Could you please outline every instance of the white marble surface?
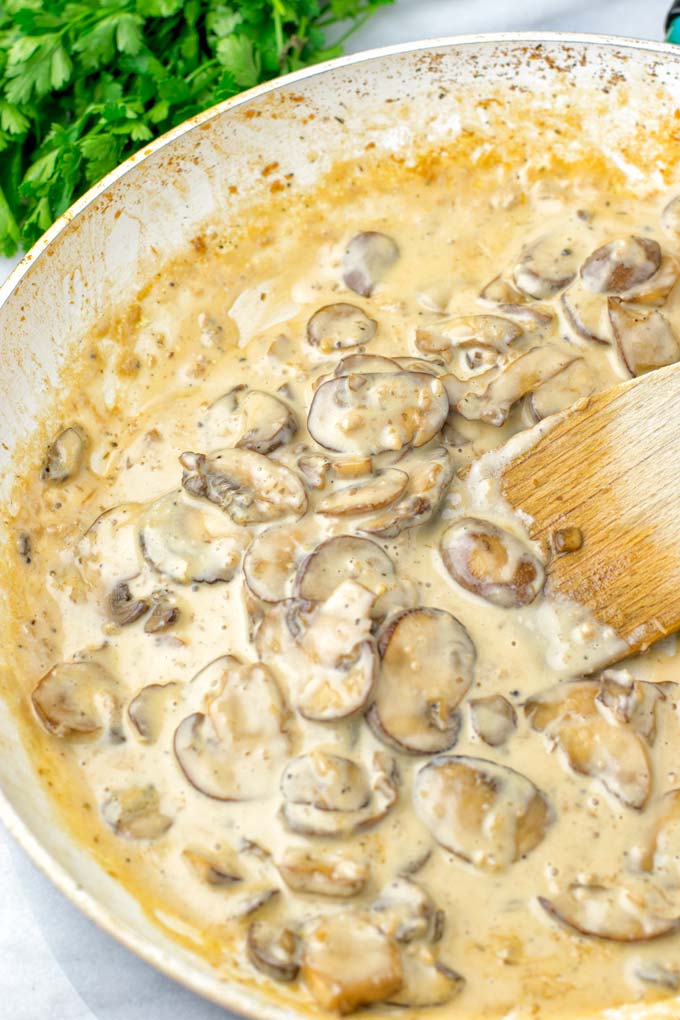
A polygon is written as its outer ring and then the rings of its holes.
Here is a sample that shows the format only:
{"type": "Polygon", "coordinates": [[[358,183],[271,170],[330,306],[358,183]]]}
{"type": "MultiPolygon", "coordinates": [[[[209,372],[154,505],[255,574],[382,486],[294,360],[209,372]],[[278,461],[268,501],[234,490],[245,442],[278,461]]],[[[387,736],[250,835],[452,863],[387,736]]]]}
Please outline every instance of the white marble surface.
{"type": "MultiPolygon", "coordinates": [[[[42,876],[0,827],[0,1017],[9,1020],[219,1020],[227,1014],[155,973],[83,918],[42,876]]],[[[671,0],[511,0],[397,0],[396,8],[386,8],[351,41],[354,50],[419,38],[469,32],[535,29],[608,33],[657,39],[662,38],[663,21],[671,0]]],[[[5,278],[12,264],[0,257],[0,282],[5,278]]]]}

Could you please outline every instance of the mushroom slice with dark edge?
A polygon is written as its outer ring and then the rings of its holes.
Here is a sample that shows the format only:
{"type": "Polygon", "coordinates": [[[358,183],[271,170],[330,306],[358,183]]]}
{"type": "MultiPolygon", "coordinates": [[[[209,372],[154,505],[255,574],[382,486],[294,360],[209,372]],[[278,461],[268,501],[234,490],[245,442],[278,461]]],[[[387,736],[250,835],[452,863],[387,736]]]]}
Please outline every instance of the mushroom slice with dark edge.
{"type": "Polygon", "coordinates": [[[367,721],[376,736],[389,745],[414,754],[432,754],[452,747],[457,739],[460,727],[460,718],[456,711],[472,682],[476,650],[467,632],[458,620],[445,610],[434,608],[419,608],[400,612],[387,620],[379,636],[381,664],[375,699],[367,715],[367,721]]]}
{"type": "Polygon", "coordinates": [[[183,860],[197,878],[202,882],[212,887],[230,887],[243,881],[243,875],[234,850],[222,848],[219,853],[185,848],[181,855],[183,860]]]}
{"type": "Polygon", "coordinates": [[[370,868],[368,864],[357,859],[340,850],[315,849],[288,846],[284,849],[277,864],[277,868],[286,885],[295,892],[334,898],[350,898],[360,893],[364,888],[370,876],[370,868]]]}
{"type": "Polygon", "coordinates": [[[396,603],[408,603],[411,595],[395,573],[394,566],[388,554],[376,543],[369,539],[352,535],[339,535],[326,540],[304,559],[298,570],[294,586],[295,594],[304,599],[319,602],[326,601],[343,580],[354,580],[374,594],[376,599],[371,608],[371,617],[380,619],[385,616],[390,606],[396,603]]]}
{"type": "Polygon", "coordinates": [[[650,941],[677,931],[680,926],[680,917],[676,916],[668,916],[670,904],[663,902],[661,896],[652,889],[596,884],[573,883],[562,893],[552,898],[539,897],[538,901],[548,915],[582,935],[591,936],[610,941],[625,943],[650,941]],[[664,910],[665,916],[658,914],[659,909],[664,910]]]}
{"type": "Polygon", "coordinates": [[[533,420],[538,421],[567,409],[579,400],[589,396],[595,391],[596,385],[595,378],[585,359],[578,358],[535,390],[529,397],[529,406],[533,420]]]}
{"type": "Polygon", "coordinates": [[[307,804],[324,811],[354,811],[365,807],[371,799],[371,787],[365,770],[350,759],[319,750],[315,750],[291,760],[284,771],[281,780],[281,792],[285,800],[294,804],[307,804]]]}
{"type": "Polygon", "coordinates": [[[158,792],[152,784],[145,786],[133,786],[112,792],[103,803],[101,809],[103,818],[116,835],[133,840],[153,840],[164,834],[172,824],[172,819],[161,812],[158,792]]]}
{"type": "Polygon", "coordinates": [[[642,809],[646,803],[651,789],[651,769],[648,753],[641,738],[630,724],[615,722],[611,714],[598,706],[598,698],[603,686],[597,681],[585,680],[559,684],[528,700],[523,707],[533,729],[544,734],[550,750],[557,749],[563,756],[566,763],[573,771],[599,780],[612,795],[631,808],[642,809]]]}
{"type": "Polygon", "coordinates": [[[150,607],[148,599],[133,596],[127,582],[121,581],[114,588],[109,597],[109,609],[113,622],[121,627],[126,626],[136,621],[148,612],[150,607]]]}
{"type": "Polygon", "coordinates": [[[139,541],[144,556],[157,572],[181,584],[202,583],[213,583],[230,580],[236,571],[250,536],[246,530],[235,525],[217,508],[192,502],[181,492],[172,492],[151,503],[141,517],[139,524],[139,541]]]}
{"type": "Polygon", "coordinates": [[[269,528],[254,537],[244,557],[243,568],[245,582],[252,595],[266,603],[276,603],[286,598],[290,593],[289,589],[292,585],[296,567],[304,555],[304,548],[314,541],[319,530],[308,519],[304,528],[298,524],[286,524],[269,528]]]}
{"type": "Polygon", "coordinates": [[[680,358],[680,344],[668,320],[657,310],[641,314],[629,308],[620,300],[612,298],[608,302],[609,314],[616,343],[626,367],[633,376],[638,376],[654,369],[677,362],[680,358]]]}
{"type": "Polygon", "coordinates": [[[319,808],[312,803],[296,803],[285,799],[282,808],[282,817],[289,829],[301,835],[331,838],[342,838],[371,827],[383,819],[395,804],[398,796],[397,786],[398,776],[395,762],[388,755],[378,752],[373,755],[371,782],[371,795],[367,804],[355,810],[328,810],[319,808]]]}
{"type": "Polygon", "coordinates": [[[376,593],[387,585],[394,576],[394,566],[389,556],[379,545],[368,539],[352,535],[339,535],[326,540],[304,559],[298,571],[295,583],[295,593],[303,599],[320,602],[326,601],[344,580],[352,580],[376,593]]]}
{"type": "Polygon", "coordinates": [[[399,461],[400,467],[408,474],[409,482],[405,492],[391,505],[361,523],[361,531],[383,538],[394,538],[404,530],[422,525],[431,520],[438,509],[453,475],[454,466],[449,453],[445,447],[435,447],[422,452],[412,452],[399,461]]]}
{"type": "Polygon", "coordinates": [[[602,673],[599,679],[600,689],[595,698],[595,705],[602,714],[616,724],[627,724],[651,746],[656,739],[656,719],[658,702],[666,701],[668,690],[674,690],[676,685],[672,683],[655,683],[636,680],[624,669],[612,669],[602,673]]]}
{"type": "Polygon", "coordinates": [[[489,745],[494,747],[503,745],[516,729],[517,717],[515,709],[503,696],[497,694],[470,700],[469,706],[472,729],[480,739],[489,745]]]}
{"type": "Polygon", "coordinates": [[[445,567],[455,582],[490,603],[503,608],[516,608],[532,603],[541,591],[544,583],[544,568],[524,542],[511,533],[487,521],[467,517],[457,520],[447,528],[441,537],[440,550],[445,567]]]}
{"type": "Polygon", "coordinates": [[[256,640],[258,651],[262,658],[272,663],[285,678],[294,707],[304,718],[320,722],[331,722],[349,717],[364,710],[372,695],[377,671],[377,654],[371,632],[371,611],[376,596],[355,581],[344,580],[323,603],[313,604],[295,599],[282,603],[269,613],[258,630],[256,640]]]}
{"type": "Polygon", "coordinates": [[[331,466],[331,462],[327,457],[320,454],[305,454],[297,460],[297,466],[298,470],[303,477],[308,488],[318,490],[325,488],[327,481],[327,477],[331,466]]]}
{"type": "Polygon", "coordinates": [[[355,353],[343,357],[336,365],[332,377],[341,377],[359,373],[360,374],[373,373],[377,374],[396,373],[402,370],[400,364],[396,359],[383,355],[355,353]]]}
{"type": "Polygon", "coordinates": [[[87,443],[86,434],[80,426],[72,425],[61,431],[55,439],[49,445],[41,472],[41,477],[43,481],[55,484],[61,484],[73,478],[81,468],[87,443]]]}
{"type": "Polygon", "coordinates": [[[137,526],[144,505],[137,503],[126,503],[108,509],[97,517],[78,542],[76,562],[84,577],[99,589],[108,594],[119,582],[131,580],[140,573],[142,561],[138,539],[137,526]]]}
{"type": "Polygon", "coordinates": [[[395,468],[388,468],[367,481],[334,491],[319,502],[316,512],[330,516],[360,515],[382,509],[392,503],[404,492],[410,477],[404,472],[395,468]]]}
{"type": "Polygon", "coordinates": [[[565,353],[556,347],[547,345],[539,347],[533,347],[505,365],[491,381],[482,393],[469,391],[457,401],[455,409],[464,417],[470,420],[480,420],[495,426],[500,426],[504,424],[513,405],[524,396],[564,369],[574,359],[573,355],[565,353]]]}
{"type": "Polygon", "coordinates": [[[248,959],[255,968],[272,979],[285,982],[291,982],[298,976],[299,968],[300,936],[290,928],[257,919],[250,924],[247,935],[246,948],[248,959]]]}
{"type": "MultiPolygon", "coordinates": [[[[247,665],[230,656],[225,656],[211,664],[207,676],[212,679],[213,690],[205,696],[206,711],[193,714],[184,719],[177,728],[174,739],[175,756],[188,781],[200,792],[216,800],[247,800],[267,796],[272,790],[276,776],[288,751],[288,738],[284,731],[285,711],[280,693],[269,671],[263,664],[247,665]],[[219,684],[214,683],[219,673],[219,684]]],[[[191,684],[204,682],[200,673],[191,684]]]]}
{"type": "Polygon", "coordinates": [[[610,242],[596,249],[584,262],[580,270],[580,276],[585,286],[593,292],[600,293],[621,294],[646,281],[658,271],[662,257],[659,243],[652,239],[631,235],[610,242]]]}
{"type": "Polygon", "coordinates": [[[603,345],[608,345],[610,341],[610,330],[607,313],[607,305],[606,298],[601,294],[594,293],[583,285],[580,280],[575,282],[560,296],[560,305],[569,331],[579,339],[588,340],[603,345]]]}
{"type": "Polygon", "coordinates": [[[405,876],[400,876],[386,885],[371,906],[371,910],[377,915],[375,922],[382,931],[400,943],[406,943],[416,940],[436,941],[441,934],[442,922],[440,912],[436,910],[431,898],[415,881],[405,876]]]}
{"type": "Polygon", "coordinates": [[[416,336],[416,347],[424,353],[449,355],[456,348],[474,345],[493,348],[497,353],[505,353],[510,345],[521,337],[523,331],[518,325],[507,318],[491,314],[480,314],[451,319],[437,325],[437,331],[434,335],[425,330],[418,330],[416,336]]]}
{"type": "Polygon", "coordinates": [[[680,274],[680,263],[674,257],[663,255],[660,267],[654,275],[642,283],[632,288],[621,295],[622,299],[639,304],[656,307],[663,305],[678,281],[680,274]]]}
{"type": "Polygon", "coordinates": [[[527,246],[513,270],[514,283],[522,293],[532,298],[541,300],[550,298],[569,285],[576,275],[580,260],[573,247],[565,244],[564,238],[551,236],[539,240],[527,246]]]}
{"type": "Polygon", "coordinates": [[[399,257],[400,253],[397,243],[388,235],[374,231],[365,231],[353,236],[346,249],[342,261],[343,281],[348,288],[361,296],[369,297],[399,257]]]}
{"type": "Polygon", "coordinates": [[[304,934],[301,958],[301,974],[308,988],[319,1005],[325,1010],[346,1014],[360,1007],[385,1000],[400,990],[403,983],[403,972],[399,950],[394,942],[383,934],[366,916],[358,912],[346,912],[319,918],[310,924],[304,934]]]}
{"type": "Polygon", "coordinates": [[[327,354],[337,350],[342,350],[358,346],[370,342],[376,334],[378,324],[358,306],[344,302],[337,302],[318,309],[307,322],[307,338],[309,343],[327,354]]]}
{"type": "Polygon", "coordinates": [[[117,682],[111,673],[101,664],[91,661],[76,661],[54,665],[41,679],[32,692],[31,701],[40,722],[48,732],[62,738],[87,737],[107,731],[111,737],[120,738],[120,705],[117,682]]]}
{"type": "Polygon", "coordinates": [[[167,709],[177,707],[181,690],[181,683],[171,681],[165,684],[151,684],[141,689],[130,702],[128,708],[128,716],[138,736],[146,743],[155,743],[160,736],[165,720],[167,709]]]}
{"type": "Polygon", "coordinates": [[[413,793],[416,814],[441,846],[484,871],[501,872],[541,843],[552,818],[550,807],[543,793],[525,776],[505,766],[480,758],[443,755],[433,759],[416,774],[413,793]]]}
{"type": "Polygon", "coordinates": [[[233,440],[235,447],[249,449],[264,455],[287,443],[297,432],[297,422],[293,413],[284,401],[269,393],[239,385],[212,403],[208,408],[202,423],[208,438],[224,446],[225,441],[233,440]]]}
{"type": "Polygon", "coordinates": [[[401,959],[403,971],[403,983],[401,988],[396,994],[390,995],[387,1001],[393,1005],[415,1008],[423,1008],[441,1006],[449,1002],[463,991],[465,980],[460,974],[437,959],[431,947],[419,943],[402,948],[401,959]]]}
{"type": "Polygon", "coordinates": [[[664,989],[669,993],[676,992],[680,987],[680,971],[671,965],[667,965],[644,959],[638,961],[631,969],[634,977],[644,985],[651,985],[658,989],[664,989]]]}
{"type": "Polygon", "coordinates": [[[155,590],[151,596],[151,611],[144,625],[144,631],[148,634],[162,633],[174,625],[180,617],[180,610],[170,592],[162,590],[155,590]]]}
{"type": "Polygon", "coordinates": [[[338,452],[371,455],[390,450],[398,451],[407,446],[419,447],[435,436],[445,422],[449,409],[449,400],[442,382],[427,373],[399,371],[392,373],[352,373],[327,380],[316,390],[308,414],[308,429],[313,439],[326,449],[338,452]]]}
{"type": "Polygon", "coordinates": [[[208,456],[198,453],[185,452],[179,457],[183,468],[182,485],[190,494],[210,501],[231,517],[235,524],[244,525],[273,521],[285,516],[301,517],[307,509],[307,496],[301,480],[285,466],[253,450],[239,449],[224,449],[208,456]]]}
{"type": "Polygon", "coordinates": [[[239,885],[228,891],[228,896],[225,900],[226,916],[226,921],[240,920],[255,914],[274,901],[278,899],[280,893],[279,889],[260,882],[244,889],[239,885]]]}

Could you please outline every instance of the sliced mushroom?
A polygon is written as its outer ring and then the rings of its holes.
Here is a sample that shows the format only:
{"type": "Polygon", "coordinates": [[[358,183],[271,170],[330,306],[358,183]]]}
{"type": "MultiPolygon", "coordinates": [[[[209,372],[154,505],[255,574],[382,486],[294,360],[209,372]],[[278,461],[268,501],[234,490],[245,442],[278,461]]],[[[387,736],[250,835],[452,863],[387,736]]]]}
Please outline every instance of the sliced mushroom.
{"type": "Polygon", "coordinates": [[[175,624],[180,616],[180,609],[176,604],[172,595],[168,591],[158,590],[152,593],[151,600],[151,611],[144,625],[144,633],[153,634],[164,632],[175,624]]]}
{"type": "Polygon", "coordinates": [[[298,459],[297,466],[300,473],[303,477],[308,487],[312,489],[323,489],[327,482],[327,477],[331,464],[328,458],[319,454],[307,454],[298,459]]]}
{"type": "Polygon", "coordinates": [[[293,413],[284,401],[269,393],[239,385],[212,403],[208,408],[202,423],[210,441],[224,446],[224,440],[233,440],[235,446],[251,450],[264,455],[289,442],[297,431],[297,422],[293,413]]]}
{"type": "Polygon", "coordinates": [[[373,457],[357,454],[332,458],[331,466],[333,477],[343,480],[358,478],[364,478],[373,474],[373,457]]]}
{"type": "Polygon", "coordinates": [[[308,414],[308,428],[312,436],[321,446],[337,452],[371,455],[390,450],[398,451],[407,446],[419,447],[430,440],[441,428],[448,414],[449,406],[447,394],[440,380],[424,373],[399,371],[394,373],[353,373],[327,380],[316,391],[308,414]]]}
{"type": "Polygon", "coordinates": [[[378,323],[357,306],[344,301],[324,306],[316,311],[307,323],[307,338],[310,344],[317,347],[324,353],[328,354],[336,350],[342,350],[358,346],[370,342],[376,334],[378,323]]]}
{"type": "Polygon", "coordinates": [[[650,960],[640,960],[634,965],[633,972],[634,977],[645,985],[650,985],[667,990],[669,992],[674,992],[680,989],[680,972],[673,967],[650,960]]]}
{"type": "Polygon", "coordinates": [[[416,330],[416,347],[425,353],[440,353],[445,356],[453,374],[459,380],[466,381],[499,366],[510,345],[522,335],[522,329],[508,318],[492,315],[476,315],[456,319],[439,327],[439,333],[421,329],[416,330]]]}
{"type": "Polygon", "coordinates": [[[343,281],[348,288],[361,296],[369,297],[399,257],[400,253],[397,243],[388,235],[374,231],[364,231],[354,236],[348,245],[343,257],[343,281]]]}
{"type": "Polygon", "coordinates": [[[576,281],[571,287],[560,296],[560,303],[566,323],[570,330],[576,337],[605,345],[609,344],[610,336],[606,300],[600,293],[596,294],[584,286],[580,281],[576,281]]]}
{"type": "Polygon", "coordinates": [[[540,300],[550,298],[569,285],[574,278],[579,268],[579,257],[573,248],[565,245],[563,238],[551,236],[541,239],[526,247],[513,270],[514,283],[522,293],[532,298],[540,300]]]}
{"type": "Polygon", "coordinates": [[[480,420],[495,426],[504,424],[513,405],[524,396],[564,369],[574,359],[573,355],[567,354],[556,347],[548,345],[531,348],[506,364],[503,368],[489,383],[485,390],[481,393],[470,391],[457,401],[456,410],[468,420],[480,420]]]}
{"type": "Polygon", "coordinates": [[[651,747],[656,739],[656,724],[657,704],[666,700],[665,684],[640,681],[636,680],[625,670],[607,670],[600,676],[600,689],[595,698],[596,707],[605,717],[618,724],[629,724],[651,747]]]}
{"type": "Polygon", "coordinates": [[[544,582],[544,569],[539,560],[518,537],[491,523],[477,518],[461,518],[446,529],[441,538],[440,549],[444,565],[455,582],[494,605],[505,608],[520,607],[533,602],[542,589],[544,582]]]}
{"type": "Polygon", "coordinates": [[[512,283],[500,275],[498,275],[482,288],[479,295],[481,299],[489,304],[498,305],[515,305],[523,301],[522,295],[512,283]]]}
{"type": "Polygon", "coordinates": [[[267,603],[276,603],[287,597],[295,575],[295,568],[302,558],[304,548],[314,541],[318,532],[313,523],[307,520],[304,528],[298,524],[286,524],[267,529],[254,538],[246,553],[243,563],[244,579],[249,590],[257,598],[267,603]]]}
{"type": "Polygon", "coordinates": [[[280,893],[279,889],[266,884],[259,883],[249,888],[242,889],[240,885],[231,890],[228,895],[226,915],[226,920],[240,920],[253,915],[279,897],[280,893]]]}
{"type": "Polygon", "coordinates": [[[581,267],[580,276],[586,287],[595,293],[621,294],[646,281],[657,272],[661,263],[661,250],[658,242],[652,239],[632,235],[624,238],[617,239],[596,249],[585,261],[581,267]]]}
{"type": "Polygon", "coordinates": [[[364,888],[370,876],[370,869],[369,865],[350,856],[343,850],[325,850],[291,846],[285,848],[277,864],[278,871],[286,884],[293,892],[336,898],[350,898],[360,893],[364,888]]]}
{"type": "Polygon", "coordinates": [[[517,716],[514,707],[502,696],[498,694],[470,700],[469,705],[472,728],[479,738],[490,746],[501,746],[507,741],[517,727],[517,716]]]}
{"type": "Polygon", "coordinates": [[[109,607],[112,620],[119,626],[126,626],[134,622],[147,613],[150,607],[149,602],[146,598],[137,598],[133,596],[127,582],[122,581],[115,586],[109,597],[109,607]]]}
{"type": "Polygon", "coordinates": [[[552,819],[551,810],[543,793],[525,776],[505,766],[481,758],[441,755],[420,769],[415,778],[413,795],[416,814],[437,841],[447,850],[485,871],[496,872],[505,870],[515,861],[527,854],[541,842],[552,819]]]}
{"type": "Polygon", "coordinates": [[[454,466],[449,453],[445,447],[435,447],[421,453],[412,452],[399,462],[402,469],[408,474],[409,482],[404,494],[389,507],[362,522],[361,531],[384,538],[394,538],[404,530],[426,524],[438,510],[448,486],[453,476],[454,466]]]}
{"type": "Polygon", "coordinates": [[[367,806],[371,797],[371,788],[364,769],[349,759],[318,750],[314,750],[290,761],[281,777],[281,791],[284,799],[294,804],[309,804],[322,811],[355,811],[367,806]]]}
{"type": "Polygon", "coordinates": [[[367,481],[334,491],[323,499],[317,506],[317,512],[325,515],[334,516],[357,515],[372,512],[383,508],[394,502],[404,491],[409,481],[409,476],[404,472],[395,468],[388,468],[367,481]]]}
{"type": "Polygon", "coordinates": [[[399,992],[390,996],[387,1000],[390,1004],[414,1009],[441,1006],[449,1002],[463,991],[465,980],[459,973],[437,960],[431,948],[420,944],[409,946],[402,950],[403,985],[399,992]]]}
{"type": "Polygon", "coordinates": [[[346,1014],[360,1007],[388,999],[402,987],[403,973],[399,950],[395,943],[384,935],[369,919],[357,912],[324,916],[313,922],[305,933],[301,959],[301,974],[308,988],[320,1006],[325,1010],[346,1014]]]}
{"type": "Polygon", "coordinates": [[[291,982],[297,977],[299,970],[298,960],[300,948],[300,938],[291,928],[278,926],[268,922],[258,920],[251,923],[248,930],[246,946],[248,958],[254,967],[267,976],[279,981],[291,982]]]}
{"type": "Polygon", "coordinates": [[[540,897],[538,901],[548,915],[581,934],[611,941],[625,943],[649,941],[669,934],[680,928],[680,918],[671,916],[661,916],[654,910],[663,904],[650,904],[644,890],[608,885],[572,883],[563,893],[551,899],[540,897]]]}
{"type": "Polygon", "coordinates": [[[371,909],[377,916],[375,923],[387,935],[401,943],[407,943],[416,940],[437,941],[436,936],[441,935],[441,919],[430,897],[415,881],[405,876],[400,876],[386,885],[372,904],[371,909]]]}
{"type": "Polygon", "coordinates": [[[433,608],[420,608],[399,612],[386,621],[379,638],[379,648],[382,659],[375,699],[366,718],[376,736],[393,747],[416,754],[429,754],[450,748],[456,742],[460,727],[460,718],[456,711],[472,682],[475,658],[474,646],[466,630],[458,620],[445,610],[433,608]]]}
{"type": "Polygon", "coordinates": [[[300,518],[307,508],[307,495],[299,478],[285,466],[253,450],[237,449],[225,449],[206,456],[202,454],[186,452],[181,455],[180,462],[184,468],[182,485],[192,495],[209,500],[230,516],[236,524],[241,525],[272,521],[290,515],[300,518]]]}
{"type": "Polygon", "coordinates": [[[86,434],[80,426],[70,426],[58,434],[48,447],[45,460],[41,472],[41,480],[54,484],[61,484],[75,477],[82,465],[87,442],[86,434]]]}
{"type": "Polygon", "coordinates": [[[535,390],[530,396],[529,403],[533,418],[538,421],[567,409],[579,400],[589,396],[595,391],[596,383],[594,376],[585,359],[578,358],[535,390]]]}
{"type": "Polygon", "coordinates": [[[664,255],[662,258],[660,267],[654,275],[644,282],[632,288],[620,296],[625,300],[649,306],[659,306],[664,304],[677,282],[680,275],[680,264],[676,258],[664,255]]]}
{"type": "Polygon", "coordinates": [[[153,743],[157,741],[160,736],[165,720],[166,711],[177,706],[182,685],[176,682],[169,682],[165,684],[152,684],[142,688],[131,701],[128,707],[128,714],[130,721],[139,736],[144,742],[153,743]]]}
{"type": "MultiPolygon", "coordinates": [[[[187,716],[179,725],[174,736],[174,751],[179,765],[189,782],[200,792],[216,800],[249,800],[269,795],[288,748],[288,739],[284,731],[285,711],[280,693],[269,671],[263,664],[247,665],[230,656],[225,656],[210,664],[211,687],[216,684],[214,678],[219,674],[219,686],[204,697],[206,711],[187,716]]],[[[199,675],[192,683],[203,683],[199,675]]]]}
{"type": "Polygon", "coordinates": [[[40,722],[48,732],[63,738],[85,737],[107,731],[110,736],[120,738],[120,703],[117,691],[118,686],[114,677],[104,666],[92,661],[76,661],[54,665],[40,680],[31,694],[31,701],[40,722]]]}
{"type": "Polygon", "coordinates": [[[380,374],[401,372],[401,367],[396,359],[382,355],[357,353],[343,357],[336,365],[333,373],[333,377],[341,377],[359,373],[363,374],[370,373],[380,374]]]}
{"type": "Polygon", "coordinates": [[[342,838],[371,827],[383,819],[395,804],[398,796],[397,786],[398,776],[394,761],[386,755],[377,752],[373,757],[373,772],[371,778],[371,795],[367,804],[355,810],[329,810],[320,808],[312,803],[298,803],[285,799],[282,808],[282,817],[286,824],[292,831],[304,836],[317,836],[329,838],[342,838]]]}
{"type": "Polygon", "coordinates": [[[631,375],[636,376],[663,366],[675,363],[680,359],[680,345],[671,326],[665,317],[657,310],[641,314],[630,309],[620,300],[613,298],[608,301],[609,314],[616,343],[622,358],[631,375]]]}
{"type": "Polygon", "coordinates": [[[152,785],[142,786],[133,786],[112,792],[102,805],[102,816],[111,829],[121,837],[136,840],[153,840],[164,834],[172,824],[172,819],[160,812],[160,800],[156,788],[152,785]]]}
{"type": "Polygon", "coordinates": [[[201,882],[213,887],[230,887],[243,881],[243,875],[235,853],[229,849],[223,849],[218,853],[187,848],[182,851],[182,859],[201,882]]]}
{"type": "Polygon", "coordinates": [[[180,492],[172,492],[153,502],[141,516],[139,524],[139,542],[145,558],[159,573],[181,584],[202,583],[213,583],[230,580],[236,571],[249,538],[248,531],[236,526],[216,508],[191,502],[180,492]]]}
{"type": "Polygon", "coordinates": [[[95,519],[78,543],[77,550],[77,563],[83,574],[91,583],[104,592],[109,593],[119,582],[134,579],[141,571],[141,559],[137,531],[138,520],[143,507],[137,503],[127,503],[107,509],[95,519]]]}
{"type": "Polygon", "coordinates": [[[597,699],[603,688],[598,681],[577,681],[557,685],[526,701],[524,708],[532,728],[545,735],[549,749],[558,748],[570,768],[576,772],[599,780],[611,794],[630,807],[640,809],[646,804],[651,788],[651,768],[648,754],[642,740],[631,725],[615,723],[610,712],[601,710],[597,699]]]}
{"type": "Polygon", "coordinates": [[[393,564],[387,553],[372,540],[351,535],[340,535],[326,540],[302,561],[295,582],[295,592],[300,598],[324,603],[344,580],[353,580],[377,595],[388,586],[395,573],[393,564]]]}

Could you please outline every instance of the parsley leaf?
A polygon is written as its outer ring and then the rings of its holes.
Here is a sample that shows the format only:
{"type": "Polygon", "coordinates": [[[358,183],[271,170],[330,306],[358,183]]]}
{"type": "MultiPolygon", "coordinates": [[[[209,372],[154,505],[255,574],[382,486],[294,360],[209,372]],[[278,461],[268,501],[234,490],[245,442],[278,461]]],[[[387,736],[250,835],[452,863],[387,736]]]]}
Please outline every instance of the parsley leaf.
{"type": "Polygon", "coordinates": [[[341,53],[345,39],[381,6],[394,0],[98,0],[0,0],[0,251],[10,256],[20,245],[26,248],[84,191],[144,143],[196,113],[255,84],[341,53]],[[331,46],[326,38],[329,29],[335,35],[331,46]]]}

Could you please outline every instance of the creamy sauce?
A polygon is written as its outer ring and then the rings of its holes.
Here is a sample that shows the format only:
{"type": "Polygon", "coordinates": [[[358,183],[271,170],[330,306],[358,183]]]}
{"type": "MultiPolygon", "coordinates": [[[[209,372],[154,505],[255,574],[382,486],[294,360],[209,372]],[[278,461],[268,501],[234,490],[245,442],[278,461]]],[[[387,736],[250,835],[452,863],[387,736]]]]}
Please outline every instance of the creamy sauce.
{"type": "Polygon", "coordinates": [[[62,436],[41,478],[37,455],[14,494],[13,641],[30,746],[69,826],[161,925],[231,978],[260,985],[301,1010],[442,1006],[446,1016],[475,1018],[592,1016],[609,1006],[673,995],[680,982],[680,807],[670,792],[680,787],[677,670],[674,641],[605,674],[577,683],[617,646],[575,607],[550,603],[542,593],[546,564],[502,501],[488,466],[461,471],[530,425],[599,389],[680,355],[673,328],[680,329],[675,232],[662,195],[636,199],[582,166],[552,180],[528,181],[500,169],[471,178],[452,161],[426,173],[412,170],[312,196],[292,227],[283,207],[236,245],[207,234],[188,259],[164,268],[123,318],[102,325],[60,407],[62,436]],[[608,310],[608,296],[648,323],[632,336],[608,310]],[[616,238],[619,245],[578,272],[595,250],[616,238]]]}

